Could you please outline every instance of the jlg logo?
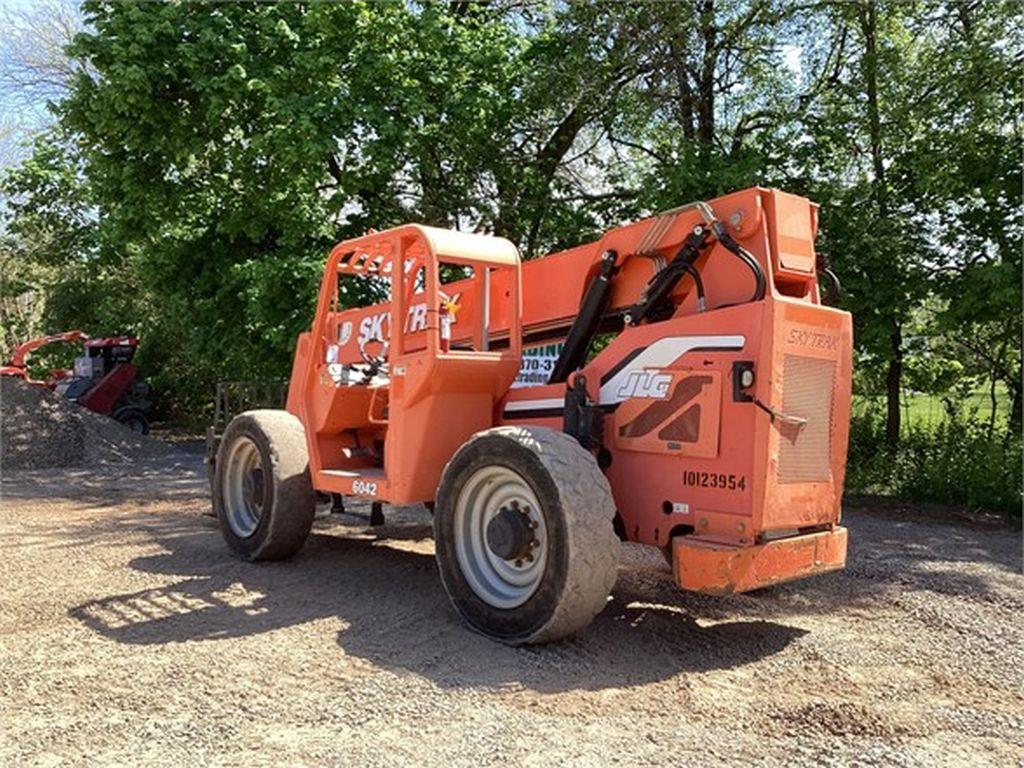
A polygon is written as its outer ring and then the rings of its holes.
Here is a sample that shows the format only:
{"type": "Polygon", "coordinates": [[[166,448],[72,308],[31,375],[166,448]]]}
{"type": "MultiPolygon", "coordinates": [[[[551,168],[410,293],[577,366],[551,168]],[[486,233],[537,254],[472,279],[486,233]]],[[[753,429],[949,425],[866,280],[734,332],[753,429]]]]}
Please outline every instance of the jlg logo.
{"type": "Polygon", "coordinates": [[[624,399],[633,398],[664,399],[668,394],[672,378],[670,374],[658,373],[653,373],[645,371],[635,371],[630,373],[618,392],[618,397],[624,399]]]}

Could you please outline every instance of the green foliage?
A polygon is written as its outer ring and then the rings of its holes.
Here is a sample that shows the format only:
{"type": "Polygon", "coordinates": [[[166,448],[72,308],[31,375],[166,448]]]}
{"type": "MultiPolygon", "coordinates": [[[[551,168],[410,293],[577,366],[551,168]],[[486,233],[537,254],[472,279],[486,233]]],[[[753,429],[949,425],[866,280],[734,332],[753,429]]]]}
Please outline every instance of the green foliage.
{"type": "Polygon", "coordinates": [[[888,495],[914,501],[947,503],[1000,511],[1019,523],[1022,505],[1022,443],[1020,434],[1002,426],[993,433],[987,423],[970,413],[955,412],[936,424],[911,424],[897,447],[887,447],[884,440],[884,413],[879,407],[870,404],[857,410],[851,423],[848,469],[846,481],[848,492],[888,495]]]}
{"type": "Polygon", "coordinates": [[[60,140],[39,147],[34,158],[6,180],[5,191],[12,199],[10,231],[22,242],[33,242],[35,263],[64,264],[70,255],[82,268],[62,273],[47,293],[45,326],[56,326],[71,317],[94,332],[135,332],[143,339],[140,360],[177,414],[191,414],[208,401],[214,380],[286,376],[296,335],[309,321],[325,253],[338,239],[411,220],[492,231],[516,239],[528,255],[577,242],[598,227],[601,203],[586,209],[569,197],[574,186],[556,173],[585,127],[604,113],[621,59],[552,16],[531,22],[475,7],[387,3],[142,6],[122,3],[86,2],[90,31],[78,37],[69,54],[89,63],[58,107],[60,140]],[[61,232],[88,240],[80,244],[52,237],[61,232]]]}

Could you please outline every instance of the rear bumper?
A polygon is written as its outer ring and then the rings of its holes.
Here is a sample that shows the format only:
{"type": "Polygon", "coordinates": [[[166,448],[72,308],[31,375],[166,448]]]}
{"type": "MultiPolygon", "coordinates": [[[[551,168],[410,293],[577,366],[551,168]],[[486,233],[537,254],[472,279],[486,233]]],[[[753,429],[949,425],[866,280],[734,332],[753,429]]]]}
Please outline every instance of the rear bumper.
{"type": "Polygon", "coordinates": [[[801,535],[747,547],[735,547],[678,537],[672,541],[672,560],[675,579],[680,588],[709,594],[722,595],[747,591],[787,581],[837,570],[845,566],[847,547],[847,530],[841,526],[832,530],[801,535]]]}

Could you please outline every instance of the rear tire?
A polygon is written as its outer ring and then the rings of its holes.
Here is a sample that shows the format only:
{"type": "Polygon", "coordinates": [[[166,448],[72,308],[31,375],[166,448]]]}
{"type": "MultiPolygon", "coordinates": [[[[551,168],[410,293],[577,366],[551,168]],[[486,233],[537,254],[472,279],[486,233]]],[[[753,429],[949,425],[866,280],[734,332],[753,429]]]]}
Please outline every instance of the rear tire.
{"type": "Polygon", "coordinates": [[[112,418],[116,420],[135,434],[144,435],[148,434],[150,429],[148,420],[145,414],[141,409],[134,407],[124,407],[119,409],[112,414],[112,418]]]}
{"type": "Polygon", "coordinates": [[[234,418],[225,429],[218,448],[213,481],[213,504],[223,538],[237,554],[250,561],[286,559],[296,553],[303,545],[311,529],[315,510],[315,497],[310,478],[304,428],[297,418],[283,410],[257,410],[242,413],[234,418]]]}
{"type": "Polygon", "coordinates": [[[608,483],[592,455],[569,436],[543,427],[503,427],[482,431],[465,443],[446,466],[439,486],[434,521],[437,562],[446,591],[465,620],[480,633],[511,645],[548,642],[566,637],[586,627],[604,607],[616,579],[619,541],[612,528],[615,509],[608,483]]]}

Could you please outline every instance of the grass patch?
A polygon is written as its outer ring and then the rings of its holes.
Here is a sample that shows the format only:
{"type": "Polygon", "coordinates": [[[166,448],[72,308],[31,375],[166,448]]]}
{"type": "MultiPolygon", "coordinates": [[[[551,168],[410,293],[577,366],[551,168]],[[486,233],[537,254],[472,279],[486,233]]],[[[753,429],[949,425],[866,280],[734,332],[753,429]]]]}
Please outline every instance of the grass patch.
{"type": "Polygon", "coordinates": [[[1019,523],[1021,516],[1022,444],[1020,435],[1006,427],[1006,418],[998,418],[991,431],[987,414],[979,409],[948,413],[944,408],[941,417],[935,419],[933,410],[921,408],[904,426],[899,445],[893,448],[886,446],[884,409],[875,402],[863,399],[855,405],[852,418],[848,464],[847,487],[851,492],[891,496],[911,501],[934,502],[1000,511],[1019,523]]]}
{"type": "MultiPolygon", "coordinates": [[[[955,412],[974,421],[988,423],[992,416],[992,404],[989,389],[977,389],[960,398],[950,394],[944,395],[935,395],[920,393],[904,392],[901,397],[902,424],[901,429],[905,431],[917,428],[937,428],[950,417],[949,404],[951,397],[955,412]]],[[[996,388],[996,399],[995,422],[998,424],[1008,419],[1011,407],[1010,395],[1004,384],[999,383],[996,388]]],[[[854,411],[861,411],[869,408],[885,410],[885,396],[854,395],[854,411]]]]}

